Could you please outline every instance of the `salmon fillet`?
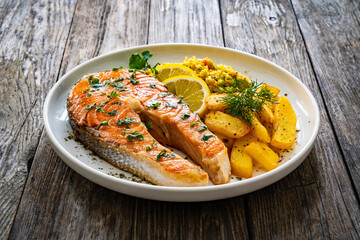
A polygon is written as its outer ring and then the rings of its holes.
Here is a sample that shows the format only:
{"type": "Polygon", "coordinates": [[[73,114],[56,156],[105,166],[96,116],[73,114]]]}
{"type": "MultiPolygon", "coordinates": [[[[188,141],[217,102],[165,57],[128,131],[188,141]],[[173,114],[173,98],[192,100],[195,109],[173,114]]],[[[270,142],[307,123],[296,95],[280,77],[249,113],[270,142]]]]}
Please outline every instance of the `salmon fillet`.
{"type": "Polygon", "coordinates": [[[130,72],[126,69],[108,71],[91,74],[85,76],[77,82],[70,92],[68,98],[68,111],[71,125],[79,139],[100,156],[117,167],[135,174],[157,185],[172,186],[201,186],[208,185],[209,176],[216,185],[228,182],[230,178],[230,166],[226,147],[216,136],[206,129],[197,114],[192,113],[188,106],[180,101],[177,97],[169,93],[165,85],[140,71],[136,73],[130,72]],[[187,153],[201,168],[173,153],[162,144],[173,146],[187,153]]]}

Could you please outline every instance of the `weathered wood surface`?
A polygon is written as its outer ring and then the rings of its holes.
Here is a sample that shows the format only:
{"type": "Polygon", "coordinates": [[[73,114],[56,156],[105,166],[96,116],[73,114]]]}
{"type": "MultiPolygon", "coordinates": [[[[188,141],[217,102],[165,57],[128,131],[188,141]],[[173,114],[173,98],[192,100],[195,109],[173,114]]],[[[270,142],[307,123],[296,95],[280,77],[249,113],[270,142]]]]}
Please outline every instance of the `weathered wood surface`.
{"type": "MultiPolygon", "coordinates": [[[[28,180],[10,237],[16,239],[27,237],[36,239],[40,238],[95,238],[164,239],[173,238],[177,236],[184,239],[201,239],[213,236],[239,236],[243,238],[247,238],[247,231],[243,204],[242,199],[235,201],[231,199],[222,201],[206,203],[168,203],[144,200],[131,197],[110,191],[88,181],[70,169],[55,155],[44,135],[39,145],[28,180]],[[83,226],[80,230],[77,226],[83,226]]],[[[102,5],[102,9],[96,9],[100,2],[83,1],[78,4],[73,21],[71,31],[65,53],[61,72],[64,73],[84,60],[105,52],[116,47],[128,47],[147,43],[147,31],[142,31],[149,23],[152,30],[156,28],[148,22],[149,7],[147,2],[141,1],[122,7],[108,4],[102,5]],[[124,29],[132,29],[127,33],[126,39],[122,37],[124,29]],[[84,28],[88,29],[85,35],[80,36],[84,28]],[[114,32],[110,35],[105,32],[110,28],[114,32]],[[127,9],[126,13],[119,11],[119,9],[127,9]],[[122,24],[125,28],[116,28],[122,24]],[[100,15],[106,12],[107,17],[100,15]],[[107,27],[101,29],[102,24],[107,27]]],[[[219,39],[216,35],[208,34],[208,44],[216,43],[219,39]]],[[[220,15],[218,15],[217,28],[212,29],[221,33],[220,15]]],[[[204,22],[205,20],[205,8],[198,2],[194,7],[202,7],[204,22]]],[[[174,32],[182,41],[188,41],[187,37],[174,32]]],[[[187,18],[189,13],[185,8],[180,18],[187,18]]],[[[194,37],[199,38],[205,33],[198,31],[194,37]]],[[[158,9],[153,4],[149,9],[158,9]]],[[[163,29],[163,37],[168,29],[163,29]]],[[[154,34],[150,30],[149,38],[154,34]]]]}
{"type": "Polygon", "coordinates": [[[312,67],[298,27],[291,3],[287,1],[271,1],[267,2],[239,1],[234,2],[222,1],[221,7],[226,46],[252,53],[270,60],[290,71],[311,89],[317,100],[321,111],[321,129],[314,148],[309,156],[299,168],[283,180],[255,193],[247,195],[245,200],[249,209],[250,225],[249,235],[257,239],[290,238],[298,239],[305,238],[342,238],[349,239],[359,237],[358,233],[360,225],[359,206],[340,151],[333,133],[312,67]]]}
{"type": "Polygon", "coordinates": [[[294,0],[294,9],[315,71],[316,77],[321,88],[321,93],[326,102],[326,108],[331,117],[331,121],[344,156],[344,160],[346,163],[359,197],[360,195],[360,157],[359,137],[360,131],[360,74],[360,1],[314,1],[310,0],[302,1],[294,0]],[[312,12],[307,10],[312,8],[312,12]]]}
{"type": "MultiPolygon", "coordinates": [[[[350,137],[343,128],[338,126],[339,121],[329,107],[331,99],[323,93],[328,91],[330,95],[338,88],[345,94],[349,88],[336,85],[324,72],[336,62],[333,57],[324,66],[320,60],[314,60],[314,56],[325,59],[330,47],[340,43],[319,36],[321,44],[326,46],[320,51],[310,52],[308,38],[318,44],[309,33],[320,33],[316,27],[323,25],[320,11],[314,17],[312,5],[306,0],[308,8],[287,1],[166,1],[129,1],[95,1],[87,0],[62,4],[1,3],[0,53],[3,58],[19,60],[16,64],[5,60],[1,62],[0,71],[9,79],[18,79],[0,87],[1,99],[10,101],[0,112],[0,138],[6,148],[1,148],[0,175],[0,238],[21,239],[175,239],[244,239],[248,238],[261,239],[358,239],[360,231],[360,214],[358,198],[354,186],[359,167],[353,152],[348,153],[344,148],[356,151],[356,122],[350,137]],[[56,79],[78,64],[95,56],[120,48],[160,42],[193,42],[229,47],[256,54],[277,63],[301,79],[312,91],[320,105],[322,124],[314,149],[299,168],[281,181],[266,188],[244,196],[219,201],[200,203],[171,203],[152,201],[131,197],[105,189],[83,178],[68,167],[57,157],[43,132],[38,145],[42,127],[40,113],[44,98],[56,79]],[[45,39],[43,29],[34,27],[35,23],[24,19],[46,19],[45,29],[51,28],[45,39]],[[27,38],[16,37],[16,29],[26,31],[27,38]],[[19,92],[16,88],[25,82],[25,87],[19,92]],[[324,83],[319,83],[320,79],[331,84],[332,89],[324,83]],[[63,27],[53,31],[54,25],[63,27]],[[16,108],[18,101],[21,105],[21,110],[16,108]],[[9,120],[20,124],[10,124],[9,120]],[[345,139],[339,146],[343,135],[345,139]],[[58,7],[57,14],[52,13],[58,7]],[[17,41],[8,41],[11,37],[17,41]]],[[[348,61],[344,69],[353,69],[349,76],[356,76],[359,70],[356,66],[356,53],[352,55],[347,50],[341,58],[348,61]],[[354,62],[349,61],[349,55],[354,57],[354,62]]],[[[339,5],[338,12],[352,12],[352,27],[358,24],[359,11],[345,8],[357,4],[339,5]]],[[[349,37],[350,46],[358,46],[353,37],[349,37]]],[[[341,95],[337,97],[332,105],[337,106],[341,101],[341,95]]],[[[356,99],[356,92],[350,92],[356,99]]],[[[335,29],[330,33],[337,35],[335,29]]],[[[327,5],[321,2],[322,7],[327,5]]]]}
{"type": "Polygon", "coordinates": [[[0,73],[1,77],[0,98],[1,102],[0,115],[0,143],[1,147],[0,154],[0,239],[4,239],[8,236],[26,180],[31,163],[38,144],[42,128],[42,108],[45,97],[57,78],[68,33],[76,1],[47,1],[0,1],[0,73]]]}

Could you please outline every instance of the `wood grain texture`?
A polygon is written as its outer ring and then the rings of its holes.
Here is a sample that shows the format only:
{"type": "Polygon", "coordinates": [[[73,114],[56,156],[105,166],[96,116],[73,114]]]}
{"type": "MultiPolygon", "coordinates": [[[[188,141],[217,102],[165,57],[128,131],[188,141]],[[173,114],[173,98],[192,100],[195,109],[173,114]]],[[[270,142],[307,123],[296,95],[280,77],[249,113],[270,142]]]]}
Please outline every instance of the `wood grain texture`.
{"type": "MultiPolygon", "coordinates": [[[[65,165],[52,149],[45,134],[43,134],[34,158],[29,176],[9,239],[132,239],[137,207],[137,199],[105,189],[85,179],[65,165]]],[[[116,48],[127,47],[146,43],[148,19],[148,1],[94,1],[80,1],[77,5],[66,47],[60,72],[63,74],[80,63],[95,56],[116,48]]]]}
{"type": "Polygon", "coordinates": [[[152,1],[150,8],[151,9],[149,31],[148,43],[170,43],[175,42],[198,43],[208,44],[218,46],[223,46],[223,39],[221,21],[218,1],[214,0],[206,1],[195,1],[187,0],[183,1],[177,0],[159,0],[157,1],[152,1]]]}
{"type": "Polygon", "coordinates": [[[248,210],[247,218],[250,219],[249,233],[252,238],[259,239],[293,239],[314,238],[355,239],[359,237],[359,206],[339,148],[332,130],[320,91],[301,36],[291,4],[287,1],[221,1],[221,6],[226,46],[252,53],[273,61],[291,72],[310,88],[318,101],[321,112],[321,128],[313,150],[309,156],[299,168],[281,181],[255,193],[247,195],[245,200],[248,210]]]}
{"type": "MultiPolygon", "coordinates": [[[[206,204],[174,203],[157,202],[134,198],[107,190],[86,180],[68,168],[56,156],[51,149],[46,137],[42,137],[33,165],[30,175],[10,237],[16,239],[26,236],[32,238],[104,238],[159,239],[171,239],[175,238],[190,239],[208,238],[212,236],[226,236],[247,238],[247,233],[243,211],[242,199],[219,201],[206,204]],[[83,226],[80,230],[77,226],[83,226]],[[47,159],[46,163],[42,159],[47,159]]],[[[103,31],[114,31],[119,22],[112,19],[120,17],[115,13],[120,7],[105,5],[103,10],[95,10],[95,7],[87,8],[92,2],[81,2],[77,7],[65,54],[62,73],[88,57],[104,51],[114,42],[121,43],[121,39],[114,38],[96,28],[91,30],[91,25],[100,26],[97,21],[103,21],[103,31]],[[94,19],[95,14],[89,13],[89,9],[101,12],[107,12],[108,17],[105,21],[101,15],[94,19]],[[100,46],[92,43],[101,41],[92,39],[104,35],[100,46]],[[87,34],[80,40],[78,39],[84,28],[88,29],[87,34]],[[89,41],[84,43],[86,50],[82,49],[79,43],[83,41],[89,41]],[[88,46],[97,46],[98,51],[88,46]],[[78,54],[72,54],[75,49],[78,54]],[[83,16],[90,15],[91,19],[83,16]]],[[[138,22],[130,22],[125,14],[124,21],[128,21],[125,29],[136,26],[140,29],[146,29],[142,24],[147,25],[146,3],[140,1],[124,7],[132,17],[139,9],[145,11],[142,18],[135,18],[138,22]]],[[[133,39],[145,39],[142,34],[147,31],[134,31],[127,35],[126,41],[131,43],[133,39]]],[[[124,29],[119,29],[116,35],[123,36],[124,29]]],[[[185,11],[180,19],[187,17],[185,11]]],[[[209,41],[218,41],[213,38],[209,38],[209,41]]],[[[98,7],[100,3],[92,3],[98,7]]],[[[127,42],[122,44],[127,47],[127,42]]],[[[187,40],[183,37],[183,41],[187,40]]]]}
{"type": "Polygon", "coordinates": [[[344,156],[344,158],[356,189],[358,197],[360,196],[360,149],[359,145],[360,125],[360,54],[360,1],[330,1],[326,0],[318,1],[298,1],[294,0],[293,4],[295,11],[315,72],[328,111],[344,156]]]}
{"type": "Polygon", "coordinates": [[[1,76],[0,85],[0,99],[2,103],[0,110],[0,143],[1,147],[0,156],[0,239],[7,238],[13,221],[28,173],[40,136],[42,127],[42,107],[45,96],[57,77],[76,1],[58,1],[54,2],[40,1],[0,1],[0,72],[1,76]]]}

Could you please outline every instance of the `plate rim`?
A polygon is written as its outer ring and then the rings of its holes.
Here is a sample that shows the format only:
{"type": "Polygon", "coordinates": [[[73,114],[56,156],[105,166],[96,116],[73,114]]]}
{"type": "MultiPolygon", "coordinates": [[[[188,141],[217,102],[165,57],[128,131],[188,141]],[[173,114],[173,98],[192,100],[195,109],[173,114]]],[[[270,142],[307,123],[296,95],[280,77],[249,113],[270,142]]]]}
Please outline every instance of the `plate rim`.
{"type": "MultiPolygon", "coordinates": [[[[279,175],[289,169],[289,167],[294,167],[289,172],[270,184],[264,186],[268,186],[283,178],[298,167],[305,159],[312,148],[314,144],[320,128],[320,115],[319,106],[315,98],[312,93],[305,84],[300,81],[297,77],[282,67],[268,60],[252,54],[234,49],[225,47],[202,44],[184,43],[156,43],[158,44],[141,45],[112,51],[85,61],[71,69],[58,80],[52,87],[45,100],[43,110],[43,119],[46,133],[54,149],[63,161],[75,171],[84,177],[93,182],[95,181],[91,179],[69,165],[75,164],[78,168],[79,167],[90,173],[96,177],[104,178],[109,181],[118,183],[142,190],[151,190],[159,192],[178,192],[182,193],[189,192],[204,192],[222,190],[226,190],[230,188],[235,188],[240,187],[246,184],[254,184],[258,182],[265,181],[270,178],[279,175]],[[74,72],[75,72],[82,67],[94,61],[124,52],[145,48],[158,47],[174,47],[174,46],[214,48],[214,49],[233,52],[237,54],[242,54],[248,57],[265,62],[275,68],[287,75],[301,85],[310,99],[314,109],[315,116],[314,131],[309,140],[300,152],[283,164],[275,169],[249,179],[244,179],[240,181],[219,185],[196,187],[174,187],[153,185],[133,182],[108,175],[89,166],[70,154],[57,140],[50,127],[48,115],[50,105],[50,101],[58,87],[74,72]],[[63,157],[67,158],[66,161],[63,157]]],[[[255,191],[264,187],[260,187],[250,191],[249,192],[255,191]]],[[[94,183],[110,188],[97,182],[94,183]]],[[[120,192],[118,190],[112,189],[112,190],[120,192]]],[[[243,194],[237,194],[236,197],[243,194]]],[[[152,200],[157,198],[148,198],[152,200]]],[[[124,194],[131,195],[131,194],[124,193],[124,194]]]]}

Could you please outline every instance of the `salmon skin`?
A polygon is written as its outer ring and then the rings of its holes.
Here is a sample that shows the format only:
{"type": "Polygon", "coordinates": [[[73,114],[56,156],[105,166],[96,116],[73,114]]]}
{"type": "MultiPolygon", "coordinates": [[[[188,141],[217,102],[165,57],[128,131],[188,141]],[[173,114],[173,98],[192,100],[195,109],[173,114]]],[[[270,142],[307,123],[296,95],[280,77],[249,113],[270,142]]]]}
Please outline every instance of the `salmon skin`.
{"type": "Polygon", "coordinates": [[[172,186],[206,186],[210,177],[214,184],[222,184],[228,182],[230,178],[230,166],[226,147],[217,137],[208,130],[197,115],[191,112],[190,108],[175,96],[169,93],[165,85],[141,71],[134,73],[126,69],[88,74],[78,81],[69,93],[67,106],[71,126],[79,139],[101,157],[117,167],[135,174],[157,185],[172,186]],[[187,153],[201,168],[180,157],[161,144],[173,146],[187,153]]]}

